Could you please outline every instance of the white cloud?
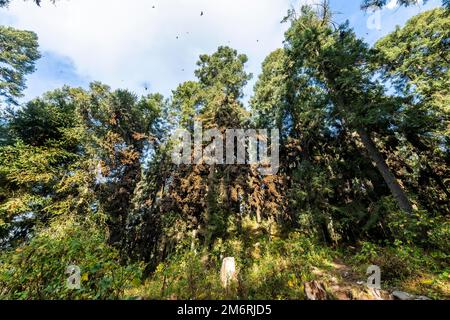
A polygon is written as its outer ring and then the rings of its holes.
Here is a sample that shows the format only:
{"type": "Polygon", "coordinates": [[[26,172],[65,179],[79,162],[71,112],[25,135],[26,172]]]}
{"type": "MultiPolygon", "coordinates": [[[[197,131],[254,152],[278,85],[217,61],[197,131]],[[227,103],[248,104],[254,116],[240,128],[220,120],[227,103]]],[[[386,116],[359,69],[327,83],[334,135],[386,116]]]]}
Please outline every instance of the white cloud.
{"type": "MultiPolygon", "coordinates": [[[[73,85],[84,84],[89,80],[98,80],[117,88],[128,88],[140,94],[145,93],[144,87],[148,86],[152,92],[160,92],[166,95],[180,83],[194,78],[195,63],[201,53],[213,53],[219,45],[228,45],[249,56],[248,70],[256,76],[246,89],[246,94],[251,94],[253,84],[260,71],[261,63],[270,52],[281,46],[287,25],[279,23],[292,5],[298,9],[300,3],[315,4],[321,0],[58,0],[56,5],[50,4],[49,0],[44,0],[40,9],[29,1],[13,0],[8,10],[0,8],[0,23],[34,31],[38,34],[41,50],[45,55],[38,64],[39,70],[29,78],[25,101],[65,83],[73,85]],[[59,70],[61,63],[73,66],[76,70],[59,70]]],[[[347,12],[343,15],[337,14],[336,19],[343,20],[350,18],[358,33],[371,43],[393,29],[396,24],[402,25],[408,18],[419,12],[439,5],[441,0],[431,0],[424,6],[401,8],[396,7],[397,0],[390,1],[389,8],[384,9],[381,15],[382,30],[366,30],[367,15],[359,9],[360,0],[343,4],[337,0],[331,3],[347,12]]]]}
{"type": "Polygon", "coordinates": [[[293,1],[285,0],[98,0],[60,0],[55,6],[44,2],[41,8],[25,2],[17,0],[12,2],[6,16],[9,23],[15,27],[35,31],[38,35],[42,51],[48,51],[71,59],[80,77],[99,80],[115,87],[127,87],[139,92],[147,82],[152,91],[160,91],[166,94],[178,84],[193,77],[193,71],[199,54],[213,52],[220,45],[229,45],[250,56],[248,70],[256,75],[259,71],[261,63],[268,53],[282,45],[284,31],[287,26],[279,24],[293,1]]]}

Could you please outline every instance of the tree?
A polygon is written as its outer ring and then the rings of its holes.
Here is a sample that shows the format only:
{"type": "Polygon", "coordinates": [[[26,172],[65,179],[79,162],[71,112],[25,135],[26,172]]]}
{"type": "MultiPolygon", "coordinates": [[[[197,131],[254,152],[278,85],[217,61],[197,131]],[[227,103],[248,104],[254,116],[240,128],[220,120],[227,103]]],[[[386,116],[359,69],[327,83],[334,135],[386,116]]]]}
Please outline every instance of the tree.
{"type": "Polygon", "coordinates": [[[80,134],[74,104],[70,99],[69,88],[46,93],[43,97],[31,101],[22,108],[10,115],[6,126],[15,140],[10,144],[0,148],[0,246],[7,247],[14,243],[20,243],[29,237],[36,225],[47,225],[52,218],[69,213],[86,210],[84,199],[90,194],[85,187],[86,172],[83,167],[83,158],[79,146],[80,142],[79,138],[80,134]]]}
{"type": "Polygon", "coordinates": [[[291,219],[290,227],[296,227],[308,233],[316,235],[326,243],[332,244],[341,241],[352,242],[363,237],[370,237],[380,234],[378,227],[384,223],[380,218],[382,214],[376,207],[381,205],[386,194],[384,181],[368,159],[361,153],[361,149],[354,137],[351,129],[345,127],[330,106],[330,98],[327,91],[308,75],[294,68],[295,63],[286,49],[278,49],[269,55],[263,63],[262,72],[257,82],[251,102],[252,112],[258,127],[279,128],[283,139],[281,150],[281,166],[280,173],[284,178],[284,183],[279,188],[286,206],[284,210],[291,219]]]}
{"type": "Polygon", "coordinates": [[[368,46],[362,41],[356,38],[353,32],[345,24],[336,29],[330,22],[330,17],[325,14],[321,16],[307,7],[303,7],[301,15],[298,19],[293,18],[290,29],[286,32],[286,49],[291,60],[295,63],[294,68],[301,74],[303,73],[310,77],[310,81],[325,89],[329,98],[329,104],[326,108],[331,108],[331,115],[338,118],[343,126],[356,131],[367,153],[377,168],[398,204],[399,208],[409,213],[412,213],[412,206],[404,190],[386,162],[373,139],[372,135],[375,128],[388,126],[390,119],[398,107],[395,102],[383,94],[384,88],[375,81],[369,67],[371,56],[368,46]]]}
{"type": "MultiPolygon", "coordinates": [[[[364,0],[363,4],[361,5],[362,9],[366,10],[372,7],[382,8],[382,7],[386,6],[389,0],[364,0]]],[[[404,6],[418,5],[421,2],[418,0],[398,0],[398,4],[404,6]]],[[[450,1],[448,0],[442,0],[442,5],[446,7],[446,8],[450,8],[450,1]]],[[[427,2],[427,0],[426,1],[423,2],[427,2]]]]}
{"type": "Polygon", "coordinates": [[[13,131],[17,138],[29,145],[36,147],[47,146],[65,139],[65,147],[69,150],[77,150],[77,141],[67,141],[67,130],[77,126],[77,120],[74,103],[70,93],[71,89],[66,86],[60,90],[56,90],[45,94],[42,98],[37,98],[29,102],[23,107],[9,115],[9,128],[13,131]]]}
{"type": "Polygon", "coordinates": [[[450,35],[450,12],[442,9],[435,9],[423,13],[413,18],[402,28],[397,28],[393,33],[378,41],[375,47],[378,51],[376,62],[383,73],[385,81],[391,81],[399,94],[411,98],[413,105],[411,110],[405,113],[409,114],[407,120],[414,131],[418,133],[430,130],[429,124],[444,137],[449,135],[448,125],[450,110],[450,77],[448,65],[450,64],[450,45],[449,41],[450,35]]]}
{"type": "MultiPolygon", "coordinates": [[[[280,179],[275,176],[261,177],[255,167],[236,165],[224,165],[217,163],[207,163],[204,154],[198,162],[191,165],[174,165],[170,158],[173,141],[169,139],[152,159],[143,182],[138,188],[136,200],[137,216],[147,217],[137,222],[145,232],[138,232],[138,244],[145,247],[140,255],[151,261],[153,266],[170,254],[176,246],[188,241],[199,242],[207,247],[212,246],[216,238],[227,238],[234,229],[240,230],[243,217],[257,218],[258,224],[269,218],[283,217],[282,202],[276,186],[280,179]],[[154,244],[152,248],[146,247],[143,242],[146,237],[154,244]],[[148,234],[148,229],[161,236],[157,240],[148,234]],[[154,230],[157,225],[160,231],[154,230]]],[[[226,129],[239,128],[246,129],[252,127],[242,101],[243,88],[251,76],[245,72],[246,56],[229,47],[219,47],[217,51],[210,55],[201,55],[195,73],[197,80],[183,83],[173,93],[170,109],[177,127],[187,130],[194,134],[194,121],[201,121],[204,130],[214,128],[224,136],[226,129]]],[[[203,141],[203,147],[209,145],[210,141],[203,141]]]]}
{"type": "Polygon", "coordinates": [[[4,98],[7,103],[13,104],[17,104],[17,98],[22,96],[22,91],[26,88],[25,81],[25,75],[32,73],[35,69],[35,61],[39,59],[40,55],[38,51],[38,43],[36,34],[28,31],[21,31],[8,27],[0,26],[0,98],[4,98]]]}
{"type": "Polygon", "coordinates": [[[90,159],[91,167],[97,174],[97,180],[93,187],[96,191],[96,196],[99,202],[99,209],[107,216],[109,231],[109,243],[123,248],[126,239],[125,234],[127,222],[131,209],[133,196],[137,185],[141,181],[142,168],[141,164],[144,159],[145,153],[151,150],[151,144],[157,141],[161,134],[161,115],[165,102],[163,97],[158,94],[149,95],[140,99],[128,91],[122,90],[111,92],[109,87],[98,83],[92,83],[89,91],[75,90],[74,97],[77,108],[77,112],[81,119],[83,128],[82,144],[90,159]]]}
{"type": "Polygon", "coordinates": [[[433,179],[437,185],[432,190],[421,183],[417,184],[418,192],[425,197],[433,196],[438,199],[436,206],[443,211],[450,198],[450,192],[444,178],[449,175],[450,159],[449,149],[450,143],[450,72],[448,67],[450,60],[449,40],[450,34],[449,11],[439,8],[422,13],[414,17],[402,28],[398,28],[389,35],[378,41],[375,47],[377,51],[374,67],[379,70],[385,83],[395,89],[395,95],[401,98],[403,105],[402,109],[396,117],[395,124],[399,131],[413,148],[415,153],[420,160],[421,180],[433,179]]]}
{"type": "MultiPolygon", "coordinates": [[[[195,72],[198,81],[182,84],[174,93],[173,108],[180,113],[178,127],[193,131],[193,121],[201,121],[204,129],[215,128],[224,133],[226,128],[242,128],[245,114],[243,106],[240,100],[243,94],[243,88],[251,76],[245,72],[244,65],[247,61],[247,57],[228,47],[220,47],[213,55],[201,55],[197,64],[198,68],[195,72]],[[188,123],[183,119],[190,119],[188,123]]],[[[200,229],[200,235],[209,245],[213,236],[222,233],[227,219],[230,215],[237,214],[237,195],[234,203],[229,196],[232,188],[231,181],[224,182],[225,176],[231,179],[230,174],[227,170],[233,170],[237,168],[223,168],[216,164],[208,165],[203,163],[190,166],[180,166],[171,177],[173,186],[166,197],[177,201],[166,201],[166,210],[175,212],[180,211],[184,216],[183,220],[193,222],[188,228],[192,230],[200,229]],[[186,195],[186,185],[191,185],[190,192],[186,195]]],[[[239,175],[235,172],[233,176],[239,175]]]]}

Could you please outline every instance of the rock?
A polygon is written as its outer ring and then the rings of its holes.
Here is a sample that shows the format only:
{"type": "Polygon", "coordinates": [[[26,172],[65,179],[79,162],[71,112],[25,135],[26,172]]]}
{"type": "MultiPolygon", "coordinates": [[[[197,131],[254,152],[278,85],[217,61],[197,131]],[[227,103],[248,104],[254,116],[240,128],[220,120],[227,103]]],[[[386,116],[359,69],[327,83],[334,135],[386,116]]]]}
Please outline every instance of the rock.
{"type": "Polygon", "coordinates": [[[405,292],[399,291],[394,291],[392,294],[393,298],[397,300],[433,300],[425,296],[416,296],[405,292]]]}
{"type": "Polygon", "coordinates": [[[414,296],[409,294],[405,292],[399,291],[394,291],[392,294],[393,298],[397,300],[414,300],[414,296]]]}
{"type": "Polygon", "coordinates": [[[326,290],[324,285],[321,283],[316,281],[312,281],[304,284],[305,294],[308,300],[327,300],[328,298],[328,294],[326,290]]]}
{"type": "Polygon", "coordinates": [[[225,288],[228,288],[231,282],[236,281],[237,281],[237,276],[235,258],[231,257],[227,257],[229,258],[224,258],[221,269],[221,276],[220,274],[222,286],[225,288]]]}

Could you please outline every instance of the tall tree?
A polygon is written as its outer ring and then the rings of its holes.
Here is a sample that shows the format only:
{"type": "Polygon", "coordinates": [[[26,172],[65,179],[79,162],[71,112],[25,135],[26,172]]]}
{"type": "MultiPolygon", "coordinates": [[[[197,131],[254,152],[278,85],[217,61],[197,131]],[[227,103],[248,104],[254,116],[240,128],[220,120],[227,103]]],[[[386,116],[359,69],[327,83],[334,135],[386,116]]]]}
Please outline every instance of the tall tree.
{"type": "Polygon", "coordinates": [[[86,210],[83,200],[88,192],[85,188],[86,170],[82,169],[82,155],[80,147],[80,132],[75,109],[75,104],[71,101],[69,88],[46,93],[43,97],[31,101],[22,108],[8,116],[7,127],[15,141],[11,144],[0,148],[0,245],[5,246],[27,239],[36,224],[47,224],[53,217],[66,214],[86,210]]]}
{"type": "Polygon", "coordinates": [[[435,9],[423,13],[409,20],[404,27],[396,29],[393,33],[378,41],[375,47],[378,52],[376,62],[383,72],[386,82],[390,81],[396,89],[398,94],[412,98],[412,105],[409,112],[403,113],[409,115],[406,120],[413,131],[420,134],[423,130],[427,131],[434,130],[441,133],[442,139],[449,135],[450,95],[450,38],[450,12],[442,9],[435,9]]]}
{"type": "Polygon", "coordinates": [[[320,16],[308,7],[303,7],[300,17],[291,19],[291,26],[286,35],[286,49],[289,57],[295,63],[294,67],[299,74],[303,73],[310,77],[312,82],[325,89],[331,102],[327,107],[332,109],[331,114],[339,119],[344,127],[356,131],[367,153],[376,166],[398,204],[399,208],[409,213],[412,213],[412,206],[406,193],[394,174],[387,164],[385,159],[373,139],[373,132],[376,127],[386,127],[398,107],[396,103],[384,95],[384,89],[373,78],[370,68],[371,53],[367,45],[356,37],[351,29],[345,24],[336,29],[332,24],[327,10],[320,16]]]}
{"type": "Polygon", "coordinates": [[[140,99],[130,92],[123,90],[111,92],[109,87],[98,83],[92,83],[89,91],[79,90],[74,94],[77,105],[77,111],[82,120],[84,130],[83,145],[90,157],[93,170],[97,172],[97,192],[100,208],[108,217],[110,243],[119,246],[124,246],[126,225],[131,209],[135,189],[141,178],[143,158],[151,143],[158,138],[160,129],[160,117],[165,98],[158,94],[149,95],[140,99]]]}
{"type": "Polygon", "coordinates": [[[345,127],[330,106],[330,98],[327,91],[309,76],[294,68],[294,60],[290,59],[286,49],[278,49],[269,55],[264,62],[262,72],[257,82],[251,102],[252,111],[258,127],[279,128],[283,141],[281,149],[281,164],[280,174],[285,177],[280,191],[287,205],[285,210],[295,223],[289,225],[315,234],[326,243],[335,243],[340,240],[352,242],[361,237],[379,233],[374,226],[379,225],[378,214],[373,212],[374,203],[381,202],[386,193],[383,181],[370,161],[362,155],[351,131],[345,127]]]}
{"type": "MultiPolygon", "coordinates": [[[[262,177],[254,167],[238,165],[224,165],[220,163],[209,163],[204,153],[197,164],[173,166],[164,174],[165,181],[160,189],[160,200],[157,205],[167,224],[164,238],[160,240],[161,252],[167,254],[180,239],[184,239],[187,234],[207,245],[212,245],[217,237],[225,238],[233,225],[239,228],[241,219],[245,216],[255,218],[260,222],[264,219],[282,215],[282,203],[278,190],[275,186],[279,181],[278,177],[272,176],[262,177]]],[[[189,81],[179,86],[174,92],[171,106],[179,127],[190,131],[194,136],[194,121],[201,121],[204,130],[211,129],[224,136],[226,129],[244,129],[251,128],[247,113],[241,100],[244,86],[251,77],[244,71],[247,57],[228,47],[219,47],[217,51],[211,55],[202,55],[197,63],[198,68],[195,72],[198,81],[189,81]]],[[[212,141],[201,141],[202,147],[209,146],[212,141]]],[[[155,181],[148,177],[149,182],[155,181]]]]}
{"type": "MultiPolygon", "coordinates": [[[[377,51],[375,62],[375,68],[379,70],[385,83],[395,89],[393,93],[403,100],[403,107],[396,117],[395,122],[397,129],[413,147],[420,160],[421,176],[427,176],[436,181],[436,188],[433,192],[427,187],[424,196],[436,194],[436,190],[444,194],[437,196],[441,199],[438,207],[445,207],[444,203],[450,199],[450,192],[444,178],[449,175],[450,159],[449,149],[450,145],[450,71],[449,67],[450,59],[450,11],[439,8],[418,15],[409,20],[404,27],[398,28],[389,35],[378,41],[375,47],[377,51]]],[[[425,188],[418,187],[420,194],[420,190],[425,188]]]]}
{"type": "Polygon", "coordinates": [[[26,88],[25,81],[25,76],[35,71],[35,61],[41,57],[38,51],[38,42],[37,35],[33,32],[17,30],[10,27],[0,26],[0,99],[2,98],[9,104],[17,104],[17,98],[22,97],[22,91],[26,88]]]}
{"type": "MultiPolygon", "coordinates": [[[[247,61],[247,57],[228,47],[220,47],[213,55],[201,55],[197,63],[198,69],[194,72],[199,81],[184,83],[174,93],[174,108],[181,111],[180,127],[193,131],[193,121],[201,121],[204,129],[217,129],[224,134],[226,128],[242,128],[245,111],[240,100],[243,94],[243,87],[251,77],[244,71],[244,65],[247,61]],[[191,118],[187,123],[183,119],[191,118]]],[[[185,167],[181,166],[174,177],[174,184],[172,199],[179,200],[178,205],[172,201],[172,205],[178,206],[186,215],[188,220],[197,221],[191,228],[201,228],[201,236],[209,243],[213,235],[222,232],[224,223],[232,210],[235,214],[236,204],[227,208],[221,205],[222,197],[226,197],[221,191],[223,178],[227,175],[222,168],[217,164],[206,165],[203,158],[201,164],[185,167]],[[190,194],[183,199],[186,190],[183,190],[187,184],[192,185],[190,194]]],[[[232,187],[227,184],[228,191],[224,191],[227,195],[232,187]]]]}

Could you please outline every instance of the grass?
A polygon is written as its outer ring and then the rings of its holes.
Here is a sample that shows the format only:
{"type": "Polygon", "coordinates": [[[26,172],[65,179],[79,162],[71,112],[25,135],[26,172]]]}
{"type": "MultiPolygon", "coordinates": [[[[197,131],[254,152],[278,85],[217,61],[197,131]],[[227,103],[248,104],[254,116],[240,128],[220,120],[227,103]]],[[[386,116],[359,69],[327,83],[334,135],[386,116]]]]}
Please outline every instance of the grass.
{"type": "Polygon", "coordinates": [[[268,299],[283,300],[287,299],[300,300],[305,299],[304,283],[314,280],[324,283],[331,299],[374,299],[365,284],[367,279],[366,270],[369,265],[376,264],[382,268],[382,286],[386,299],[390,291],[399,290],[413,294],[426,296],[432,299],[450,299],[450,281],[445,255],[438,255],[416,248],[401,246],[380,247],[374,244],[363,243],[357,248],[351,250],[340,248],[334,249],[317,243],[297,233],[293,233],[284,239],[273,239],[266,237],[259,237],[251,240],[236,238],[225,241],[218,238],[210,251],[203,248],[178,252],[158,267],[152,276],[142,285],[126,291],[126,297],[139,297],[143,299],[185,299],[189,300],[218,299],[263,300],[268,299]],[[238,280],[228,291],[222,288],[219,275],[222,258],[227,256],[235,256],[238,267],[238,280]]]}

